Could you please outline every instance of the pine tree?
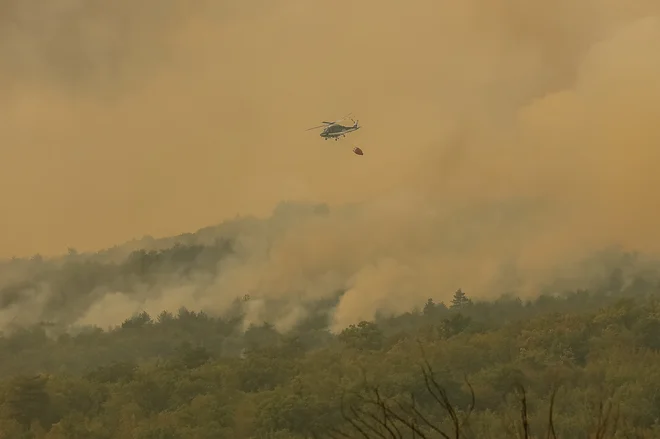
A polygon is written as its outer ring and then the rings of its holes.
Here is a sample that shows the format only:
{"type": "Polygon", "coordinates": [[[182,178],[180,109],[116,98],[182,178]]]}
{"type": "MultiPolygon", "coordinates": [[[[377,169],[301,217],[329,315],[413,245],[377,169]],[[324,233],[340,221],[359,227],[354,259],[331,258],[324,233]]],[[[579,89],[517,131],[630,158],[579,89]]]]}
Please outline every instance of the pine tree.
{"type": "Polygon", "coordinates": [[[423,309],[423,314],[426,315],[430,315],[433,313],[435,306],[435,304],[432,298],[429,298],[426,303],[423,309]]]}
{"type": "Polygon", "coordinates": [[[451,302],[451,308],[460,308],[472,303],[471,301],[460,288],[454,293],[454,295],[451,302]]]}

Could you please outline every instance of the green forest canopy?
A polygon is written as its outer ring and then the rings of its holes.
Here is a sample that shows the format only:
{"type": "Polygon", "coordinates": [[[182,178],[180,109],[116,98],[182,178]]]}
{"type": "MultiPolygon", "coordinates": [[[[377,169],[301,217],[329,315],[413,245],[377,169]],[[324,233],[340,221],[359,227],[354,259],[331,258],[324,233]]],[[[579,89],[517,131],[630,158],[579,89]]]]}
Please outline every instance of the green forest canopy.
{"type": "Polygon", "coordinates": [[[539,433],[546,427],[549,401],[555,384],[562,384],[556,402],[554,419],[558,437],[581,437],[595,423],[599,401],[617,403],[620,415],[619,431],[657,437],[660,411],[658,360],[660,345],[660,305],[652,290],[628,288],[617,291],[579,291],[525,302],[508,296],[493,302],[473,302],[459,291],[449,306],[429,300],[422,309],[399,316],[351,326],[336,336],[327,331],[324,312],[309,318],[288,334],[280,334],[268,323],[241,331],[241,303],[237,302],[234,316],[214,317],[182,309],[175,316],[165,312],[153,318],[144,313],[126,320],[118,329],[48,337],[44,325],[20,330],[0,340],[0,354],[3,377],[0,395],[0,430],[13,437],[76,438],[249,438],[256,437],[299,438],[341,427],[349,431],[340,411],[341,393],[362,390],[366,379],[377,385],[385,396],[403,398],[414,392],[420,409],[438,426],[449,422],[426,392],[418,364],[427,358],[447,396],[464,411],[470,403],[469,390],[462,378],[465,373],[477,397],[469,428],[479,437],[509,437],[506,419],[518,419],[517,401],[505,398],[517,382],[526,388],[531,428],[539,433]]]}
{"type": "MultiPolygon", "coordinates": [[[[567,291],[551,286],[535,300],[522,300],[510,294],[491,301],[472,300],[468,291],[457,290],[449,303],[429,301],[397,316],[379,316],[333,333],[328,330],[333,308],[341,296],[312,305],[309,315],[287,333],[279,333],[269,321],[244,327],[244,316],[251,297],[238,298],[223,316],[185,309],[151,315],[144,312],[128,317],[120,326],[108,330],[92,327],[73,328],[65,317],[91,301],[99,284],[127,292],[174,271],[183,276],[217,270],[218,262],[232,252],[232,241],[208,231],[204,242],[196,235],[186,235],[178,241],[154,242],[151,248],[113,254],[81,255],[74,251],[59,259],[11,260],[4,265],[23,274],[0,287],[0,311],[24,302],[34,288],[47,282],[52,293],[44,307],[46,318],[36,325],[9,325],[0,342],[0,438],[146,438],[267,438],[342,437],[337,429],[353,437],[365,437],[350,423],[373,412],[362,412],[375,399],[372,385],[378,388],[378,397],[393,399],[387,407],[410,411],[411,394],[419,411],[418,438],[442,436],[428,424],[452,435],[452,411],[442,407],[443,391],[461,420],[470,409],[473,389],[476,402],[463,431],[475,438],[509,438],[522,428],[517,384],[525,390],[529,425],[534,434],[545,438],[550,400],[559,385],[552,416],[558,438],[583,438],[587,431],[617,427],[619,437],[660,437],[660,356],[660,303],[657,296],[660,278],[652,271],[635,270],[635,256],[613,252],[600,258],[604,275],[588,289],[567,291]],[[427,360],[439,387],[430,394],[421,366],[427,360]],[[367,401],[354,395],[371,395],[367,401]]],[[[411,432],[399,424],[403,438],[411,432]]],[[[370,430],[367,437],[383,437],[370,430]]]]}

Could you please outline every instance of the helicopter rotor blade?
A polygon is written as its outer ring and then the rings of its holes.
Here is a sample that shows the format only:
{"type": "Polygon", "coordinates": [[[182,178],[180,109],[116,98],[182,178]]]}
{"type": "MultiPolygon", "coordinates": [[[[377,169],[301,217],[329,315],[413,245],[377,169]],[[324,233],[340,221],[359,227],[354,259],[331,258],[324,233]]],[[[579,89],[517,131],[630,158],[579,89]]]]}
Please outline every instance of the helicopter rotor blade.
{"type": "Polygon", "coordinates": [[[322,121],[322,123],[325,125],[321,125],[307,129],[306,131],[313,130],[311,129],[316,129],[324,127],[324,126],[333,125],[344,120],[348,118],[352,115],[352,113],[348,113],[347,115],[342,118],[335,121],[330,122],[326,121],[322,121]]]}
{"type": "Polygon", "coordinates": [[[348,113],[348,114],[334,122],[335,123],[337,123],[344,120],[349,119],[352,114],[353,113],[348,113]]]}
{"type": "Polygon", "coordinates": [[[328,124],[333,125],[331,124],[336,124],[348,118],[352,115],[352,113],[348,113],[348,114],[341,118],[337,120],[331,122],[323,121],[322,123],[328,124]]]}

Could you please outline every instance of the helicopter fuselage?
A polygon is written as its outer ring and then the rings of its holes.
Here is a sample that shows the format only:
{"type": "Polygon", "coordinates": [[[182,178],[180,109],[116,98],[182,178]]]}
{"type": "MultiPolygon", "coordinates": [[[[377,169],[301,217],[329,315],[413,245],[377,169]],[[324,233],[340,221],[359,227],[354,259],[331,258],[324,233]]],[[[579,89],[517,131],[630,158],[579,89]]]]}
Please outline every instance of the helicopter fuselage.
{"type": "Polygon", "coordinates": [[[321,132],[320,135],[322,137],[326,140],[329,138],[335,138],[336,141],[340,137],[345,136],[345,134],[356,131],[360,128],[357,124],[353,126],[346,126],[335,124],[336,125],[331,125],[321,132]]]}

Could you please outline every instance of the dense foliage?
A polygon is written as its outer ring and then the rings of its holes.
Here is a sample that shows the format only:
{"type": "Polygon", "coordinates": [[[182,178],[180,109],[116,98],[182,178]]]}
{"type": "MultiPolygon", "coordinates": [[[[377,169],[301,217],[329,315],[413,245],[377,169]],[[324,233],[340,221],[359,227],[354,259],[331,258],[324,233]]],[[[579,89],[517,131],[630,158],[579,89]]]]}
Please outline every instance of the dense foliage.
{"type": "MultiPolygon", "coordinates": [[[[46,326],[22,330],[0,340],[0,365],[4,378],[0,387],[0,430],[5,438],[297,438],[327,434],[350,425],[339,410],[344,393],[363,391],[368,383],[377,384],[383,397],[409,398],[411,391],[430,422],[450,430],[450,418],[429,393],[418,365],[427,358],[437,380],[460,414],[470,405],[470,389],[463,379],[465,374],[476,396],[476,406],[469,420],[469,430],[478,438],[510,437],[519,412],[519,401],[506,397],[517,383],[526,389],[530,428],[540,434],[546,429],[549,400],[555,385],[562,385],[555,402],[554,425],[560,438],[583,437],[597,419],[599,402],[615,402],[619,415],[618,432],[648,437],[660,435],[660,377],[657,366],[660,356],[660,307],[653,285],[638,282],[615,290],[581,291],[527,301],[506,297],[493,302],[474,302],[458,290],[449,306],[429,300],[420,311],[352,326],[335,336],[325,329],[328,316],[320,311],[289,333],[280,335],[269,323],[241,330],[242,303],[237,301],[233,315],[217,318],[183,309],[176,315],[164,313],[154,318],[143,313],[127,320],[113,331],[96,330],[49,339],[46,326]]],[[[363,437],[354,429],[351,437],[363,437]]],[[[426,425],[418,428],[432,432],[426,425]]]]}
{"type": "MultiPolygon", "coordinates": [[[[561,276],[531,301],[504,294],[497,300],[479,301],[459,289],[447,304],[429,299],[418,308],[395,316],[382,315],[349,327],[336,334],[328,330],[334,310],[343,293],[306,305],[306,317],[285,333],[278,332],[271,321],[246,326],[246,318],[256,298],[241,294],[220,316],[181,307],[178,312],[136,313],[114,329],[79,326],[80,317],[114,290],[139,299],[178,283],[195,284],[218,275],[227,259],[245,257],[245,243],[290,223],[288,216],[326,215],[323,205],[299,212],[295,206],[286,208],[267,221],[243,219],[166,240],[144,240],[94,254],[78,254],[74,249],[61,258],[14,259],[0,264],[0,323],[6,332],[0,335],[0,439],[77,439],[257,438],[296,439],[307,437],[392,438],[409,437],[420,439],[453,436],[454,421],[467,418],[460,437],[513,438],[526,424],[536,437],[546,437],[551,400],[555,394],[552,423],[559,439],[583,438],[590,431],[610,433],[616,423],[618,437],[660,437],[660,314],[658,265],[641,260],[638,256],[614,251],[604,252],[576,269],[589,274],[588,289],[571,291],[561,276]],[[520,398],[521,387],[525,392],[524,405],[520,398]],[[382,426],[383,412],[390,420],[382,426]]],[[[277,308],[277,302],[260,302],[268,309],[277,308]]]]}

